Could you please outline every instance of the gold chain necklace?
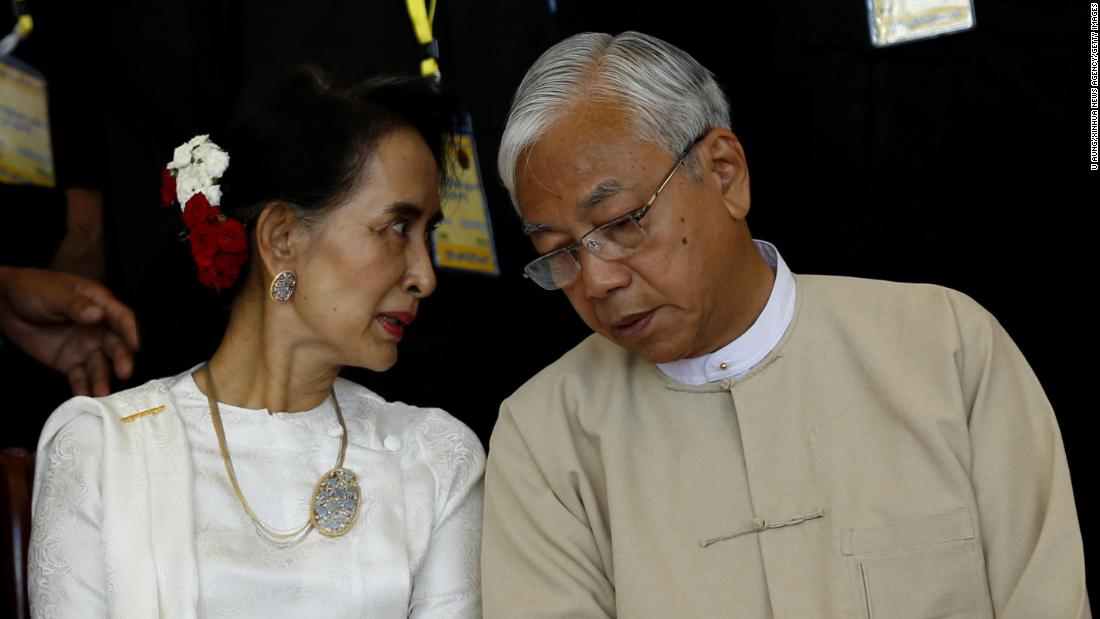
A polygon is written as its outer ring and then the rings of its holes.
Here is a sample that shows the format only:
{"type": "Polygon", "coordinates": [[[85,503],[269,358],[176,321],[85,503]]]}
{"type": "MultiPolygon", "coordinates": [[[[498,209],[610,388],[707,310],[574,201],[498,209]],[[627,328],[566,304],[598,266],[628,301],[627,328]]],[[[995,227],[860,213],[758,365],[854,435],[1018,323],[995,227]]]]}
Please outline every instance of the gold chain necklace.
{"type": "Polygon", "coordinates": [[[252,521],[258,534],[276,546],[291,546],[300,542],[315,528],[325,536],[338,537],[348,532],[357,518],[361,493],[355,473],[342,467],[348,444],[348,432],[334,388],[330,393],[337,418],[342,430],[339,456],[335,467],[324,474],[316,485],[311,499],[309,519],[302,525],[290,531],[281,531],[265,525],[250,507],[241,490],[229,454],[219,410],[215,386],[209,362],[203,366],[208,385],[207,396],[212,419],[220,450],[227,474],[235,493],[246,513],[252,521]]]}

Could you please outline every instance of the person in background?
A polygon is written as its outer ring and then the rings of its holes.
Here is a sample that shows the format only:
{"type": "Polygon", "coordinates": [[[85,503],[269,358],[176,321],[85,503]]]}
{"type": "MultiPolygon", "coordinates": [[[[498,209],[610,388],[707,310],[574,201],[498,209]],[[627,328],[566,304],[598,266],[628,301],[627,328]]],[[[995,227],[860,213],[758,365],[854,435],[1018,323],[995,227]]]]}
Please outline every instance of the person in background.
{"type": "Polygon", "coordinates": [[[711,73],[684,51],[646,34],[578,34],[550,48],[533,64],[516,92],[499,151],[499,169],[540,257],[526,266],[526,275],[546,290],[561,290],[594,334],[529,381],[504,402],[491,439],[487,469],[483,561],[485,617],[822,617],[961,617],[1015,619],[1090,617],[1081,537],[1066,458],[1055,415],[1030,366],[996,319],[966,295],[944,287],[792,273],[774,245],[752,238],[746,219],[750,209],[749,175],[741,143],[731,130],[727,102],[711,73]]]}
{"type": "Polygon", "coordinates": [[[99,399],[74,398],[49,417],[40,439],[35,480],[29,577],[32,614],[37,617],[293,617],[480,617],[479,561],[484,451],[476,435],[444,411],[389,402],[337,375],[347,365],[382,372],[396,363],[398,344],[436,284],[427,239],[440,214],[440,185],[447,172],[443,152],[456,112],[430,78],[382,77],[345,85],[314,66],[302,66],[251,85],[242,95],[228,129],[217,141],[200,135],[177,148],[163,175],[163,205],[180,209],[197,280],[230,298],[229,326],[211,359],[181,373],[99,399]]]}

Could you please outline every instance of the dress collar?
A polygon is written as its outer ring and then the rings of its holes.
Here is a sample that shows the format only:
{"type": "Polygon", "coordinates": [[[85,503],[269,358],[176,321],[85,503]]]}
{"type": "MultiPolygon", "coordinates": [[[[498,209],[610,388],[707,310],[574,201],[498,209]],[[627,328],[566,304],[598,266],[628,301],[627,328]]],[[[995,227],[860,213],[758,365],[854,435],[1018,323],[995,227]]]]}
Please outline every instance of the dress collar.
{"type": "Polygon", "coordinates": [[[720,349],[707,355],[658,364],[659,369],[666,375],[676,381],[690,385],[701,385],[727,378],[735,377],[751,369],[768,355],[780,341],[790,324],[796,307],[796,287],[795,280],[788,267],[773,245],[765,241],[753,240],[765,260],[775,271],[775,280],[767,303],[751,327],[740,336],[720,349]]]}

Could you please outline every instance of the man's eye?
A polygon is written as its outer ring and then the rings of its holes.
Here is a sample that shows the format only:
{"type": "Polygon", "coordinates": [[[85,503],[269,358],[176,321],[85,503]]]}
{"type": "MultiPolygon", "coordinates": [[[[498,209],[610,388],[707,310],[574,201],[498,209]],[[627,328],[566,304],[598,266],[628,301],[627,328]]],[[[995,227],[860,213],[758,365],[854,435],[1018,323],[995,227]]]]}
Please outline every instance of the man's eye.
{"type": "Polygon", "coordinates": [[[399,234],[403,236],[406,234],[406,229],[408,225],[408,222],[404,220],[399,220],[392,225],[393,229],[399,234]]]}

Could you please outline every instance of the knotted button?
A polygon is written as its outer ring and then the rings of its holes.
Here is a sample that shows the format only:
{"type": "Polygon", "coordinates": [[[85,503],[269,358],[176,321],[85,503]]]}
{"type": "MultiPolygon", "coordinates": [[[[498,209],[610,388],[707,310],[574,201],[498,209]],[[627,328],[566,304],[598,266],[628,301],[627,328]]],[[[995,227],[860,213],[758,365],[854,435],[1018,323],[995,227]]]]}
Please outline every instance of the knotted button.
{"type": "Polygon", "coordinates": [[[390,435],[385,438],[383,443],[385,448],[390,451],[396,451],[400,449],[402,444],[401,440],[397,436],[390,435]]]}
{"type": "Polygon", "coordinates": [[[760,532],[766,529],[766,521],[761,518],[757,518],[753,520],[753,531],[760,532]]]}
{"type": "Polygon", "coordinates": [[[342,434],[342,429],[340,425],[332,424],[327,429],[327,434],[331,437],[335,438],[339,438],[342,434]]]}

